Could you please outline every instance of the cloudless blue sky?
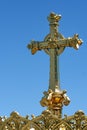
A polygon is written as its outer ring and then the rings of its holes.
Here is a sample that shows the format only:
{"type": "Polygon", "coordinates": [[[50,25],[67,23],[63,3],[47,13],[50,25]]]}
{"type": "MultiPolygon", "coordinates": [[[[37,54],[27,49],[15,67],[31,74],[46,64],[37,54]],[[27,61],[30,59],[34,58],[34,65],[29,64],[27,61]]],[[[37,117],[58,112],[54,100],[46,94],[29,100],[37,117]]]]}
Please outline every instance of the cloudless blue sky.
{"type": "Polygon", "coordinates": [[[49,56],[44,53],[44,51],[39,52],[32,56],[30,51],[26,47],[31,40],[35,40],[42,41],[49,32],[49,24],[47,20],[47,16],[52,12],[63,15],[59,23],[59,32],[66,37],[72,37],[76,33],[78,33],[80,38],[84,41],[82,45],[77,52],[74,48],[69,48],[65,49],[64,53],[60,57],[60,79],[61,89],[67,90],[67,95],[71,98],[71,102],[69,106],[63,108],[63,114],[71,115],[75,113],[77,110],[82,109],[87,115],[87,100],[86,102],[87,96],[87,0],[0,0],[0,116],[8,115],[13,111],[19,112],[22,116],[26,116],[27,114],[31,115],[32,114],[39,115],[46,108],[42,108],[39,103],[43,95],[43,91],[48,90],[49,82],[49,56]]]}

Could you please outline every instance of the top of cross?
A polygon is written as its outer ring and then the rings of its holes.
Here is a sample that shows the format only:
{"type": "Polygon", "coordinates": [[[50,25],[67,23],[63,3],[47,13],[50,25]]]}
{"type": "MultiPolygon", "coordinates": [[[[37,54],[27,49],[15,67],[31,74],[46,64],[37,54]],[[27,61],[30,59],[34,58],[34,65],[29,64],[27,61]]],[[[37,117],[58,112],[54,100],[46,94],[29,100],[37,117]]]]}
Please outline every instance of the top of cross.
{"type": "Polygon", "coordinates": [[[58,24],[58,22],[61,18],[61,15],[58,15],[52,12],[53,13],[50,13],[49,17],[48,15],[48,20],[50,23],[51,24],[58,24]]]}

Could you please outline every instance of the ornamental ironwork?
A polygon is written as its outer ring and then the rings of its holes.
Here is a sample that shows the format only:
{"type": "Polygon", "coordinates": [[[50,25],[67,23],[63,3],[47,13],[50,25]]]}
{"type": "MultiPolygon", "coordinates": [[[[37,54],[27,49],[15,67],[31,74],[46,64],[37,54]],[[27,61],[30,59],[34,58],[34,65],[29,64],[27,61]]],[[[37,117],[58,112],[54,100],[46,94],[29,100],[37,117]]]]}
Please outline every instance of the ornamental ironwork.
{"type": "Polygon", "coordinates": [[[64,117],[63,118],[62,111],[64,104],[65,106],[69,105],[70,101],[70,100],[66,93],[68,93],[64,90],[61,90],[59,76],[59,64],[58,58],[63,51],[64,51],[66,47],[71,47],[77,50],[78,50],[80,45],[82,44],[82,40],[80,39],[78,34],[76,34],[72,37],[66,38],[58,31],[59,20],[61,19],[61,15],[58,15],[54,13],[51,13],[48,17],[49,24],[50,28],[50,31],[44,39],[43,41],[31,41],[31,43],[26,47],[31,50],[32,54],[34,54],[38,51],[40,51],[42,50],[48,54],[50,58],[50,66],[49,85],[48,90],[43,92],[44,95],[41,100],[40,103],[43,107],[46,107],[46,111],[45,109],[41,114],[41,115],[35,117],[34,115],[23,117],[16,112],[12,112],[8,118],[4,117],[0,117],[0,130],[87,130],[87,117],[83,111],[81,110],[78,111],[74,113],[75,114],[70,116],[64,115],[64,117]]]}

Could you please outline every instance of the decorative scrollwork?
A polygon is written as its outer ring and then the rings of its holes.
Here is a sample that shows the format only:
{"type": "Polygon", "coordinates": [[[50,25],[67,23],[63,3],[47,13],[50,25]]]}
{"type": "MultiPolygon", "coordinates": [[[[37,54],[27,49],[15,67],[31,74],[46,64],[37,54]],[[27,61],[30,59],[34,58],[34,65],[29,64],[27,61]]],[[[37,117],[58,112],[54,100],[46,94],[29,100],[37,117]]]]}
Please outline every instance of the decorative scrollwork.
{"type": "Polygon", "coordinates": [[[75,112],[75,114],[71,116],[64,116],[66,117],[59,119],[61,118],[57,118],[59,117],[55,115],[49,110],[44,110],[46,111],[43,111],[41,115],[33,118],[31,120],[27,117],[29,116],[24,117],[20,116],[17,112],[12,112],[8,118],[4,117],[0,117],[0,130],[87,130],[87,117],[84,113],[84,112],[80,110],[80,111],[75,112]]]}

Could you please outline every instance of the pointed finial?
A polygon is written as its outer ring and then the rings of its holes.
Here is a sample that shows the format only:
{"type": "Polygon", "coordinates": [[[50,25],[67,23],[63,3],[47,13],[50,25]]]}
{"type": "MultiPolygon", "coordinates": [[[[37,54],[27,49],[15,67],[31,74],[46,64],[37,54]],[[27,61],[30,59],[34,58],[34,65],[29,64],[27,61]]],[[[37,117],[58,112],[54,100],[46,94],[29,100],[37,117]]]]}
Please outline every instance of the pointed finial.
{"type": "Polygon", "coordinates": [[[50,13],[49,17],[48,15],[48,20],[50,23],[51,24],[58,24],[58,22],[61,18],[61,15],[58,15],[52,12],[53,13],[50,13]]]}

